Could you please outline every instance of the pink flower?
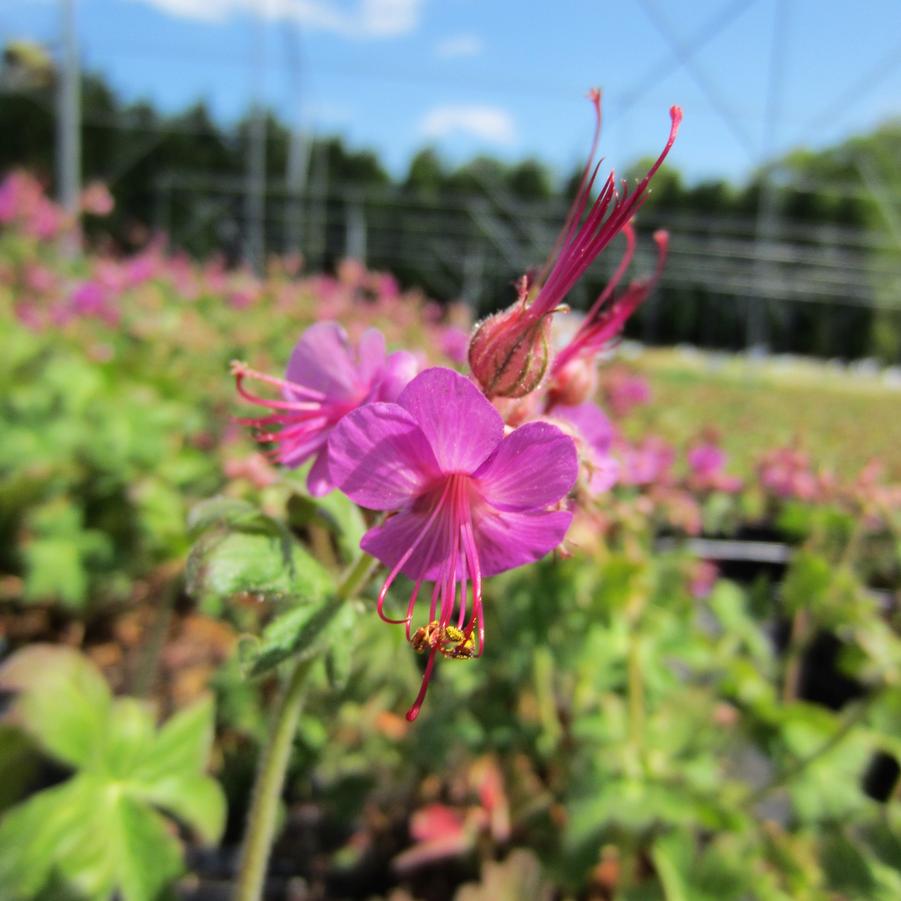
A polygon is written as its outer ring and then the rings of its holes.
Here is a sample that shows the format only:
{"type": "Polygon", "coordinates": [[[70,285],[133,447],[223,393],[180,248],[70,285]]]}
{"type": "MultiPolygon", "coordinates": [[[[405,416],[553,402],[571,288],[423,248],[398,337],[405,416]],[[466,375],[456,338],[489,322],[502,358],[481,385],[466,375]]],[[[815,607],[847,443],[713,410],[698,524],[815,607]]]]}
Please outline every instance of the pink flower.
{"type": "Polygon", "coordinates": [[[416,376],[394,403],[372,403],[345,416],[329,439],[329,465],[333,482],[356,503],[372,510],[399,511],[366,533],[360,547],[390,568],[378,599],[378,612],[386,621],[405,624],[407,638],[417,650],[429,652],[421,689],[406,717],[414,721],[421,707],[437,654],[453,658],[479,656],[484,648],[482,578],[540,559],[562,541],[573,515],[567,510],[552,509],[573,486],[579,469],[574,442],[549,422],[528,423],[504,437],[504,421],[475,385],[451,369],[432,368],[416,376]],[[404,620],[389,620],[382,608],[388,589],[401,572],[415,583],[404,620]],[[423,582],[434,582],[426,625],[411,634],[414,608],[423,582]]]}
{"type": "Polygon", "coordinates": [[[707,442],[694,446],[688,453],[687,457],[688,463],[695,475],[703,477],[710,477],[721,471],[726,465],[726,454],[718,445],[707,442]]]}
{"type": "Polygon", "coordinates": [[[662,253],[655,279],[636,282],[618,299],[608,306],[607,302],[629,263],[634,237],[629,223],[646,198],[649,183],[669,153],[681,124],[682,112],[676,105],[670,108],[671,125],[665,146],[653,165],[631,192],[625,182],[618,191],[614,172],[610,172],[592,201],[592,196],[601,163],[593,163],[600,135],[601,116],[600,91],[594,90],[588,95],[595,108],[596,126],[592,147],[574,200],[546,267],[535,281],[526,276],[520,281],[518,301],[506,310],[491,316],[477,325],[470,344],[469,361],[475,377],[490,396],[519,397],[536,389],[544,376],[548,361],[547,334],[550,316],[561,309],[566,297],[596,258],[620,232],[625,231],[628,243],[627,254],[610,283],[589,311],[573,345],[562,352],[555,365],[559,372],[575,355],[593,353],[618,333],[627,319],[656,283],[665,253],[666,235],[662,232],[655,236],[662,253]]]}
{"type": "Polygon", "coordinates": [[[635,407],[649,403],[651,399],[651,389],[646,379],[640,375],[632,374],[622,369],[617,369],[610,372],[604,384],[604,392],[607,405],[615,417],[620,418],[624,417],[635,407]]]}
{"type": "Polygon", "coordinates": [[[622,261],[613,276],[587,313],[572,340],[560,352],[555,359],[552,374],[555,378],[571,361],[584,357],[591,358],[604,349],[618,336],[633,313],[649,296],[661,278],[666,259],[669,238],[667,231],[659,230],[654,233],[653,238],[658,247],[658,261],[654,273],[650,276],[635,280],[617,297],[613,298],[614,291],[630,261],[634,251],[634,232],[630,222],[622,229],[627,239],[627,249],[622,261]]]}
{"type": "Polygon", "coordinates": [[[619,481],[620,467],[619,462],[611,456],[611,448],[616,432],[614,427],[599,407],[591,402],[586,402],[581,404],[570,406],[558,404],[553,407],[549,415],[559,420],[574,431],[581,461],[586,471],[586,481],[588,490],[591,495],[599,494],[607,491],[619,481]]]}
{"type": "Polygon", "coordinates": [[[623,466],[621,477],[622,483],[632,485],[642,485],[656,483],[667,483],[669,476],[669,472],[675,457],[675,452],[665,441],[653,435],[645,438],[642,442],[632,445],[626,444],[621,451],[620,455],[623,466]]]}
{"type": "Polygon", "coordinates": [[[115,202],[108,188],[103,182],[95,181],[87,185],[82,192],[80,200],[81,211],[88,214],[101,217],[107,216],[114,210],[115,202]]]}
{"type": "Polygon", "coordinates": [[[314,497],[328,493],[334,486],[329,474],[328,439],[332,430],[345,414],[368,402],[394,400],[416,372],[417,362],[411,354],[401,351],[386,356],[384,336],[374,328],[363,333],[356,349],[352,348],[345,331],[338,323],[316,323],[304,332],[293,350],[284,380],[266,375],[235,361],[232,366],[239,394],[249,402],[267,407],[274,412],[264,417],[241,420],[245,424],[264,429],[256,435],[259,441],[275,443],[270,459],[293,468],[314,457],[307,479],[308,488],[314,497]],[[279,388],[283,394],[280,400],[262,398],[247,391],[244,386],[245,378],[253,378],[279,388]],[[270,426],[282,426],[279,431],[267,431],[270,426]]]}
{"type": "Polygon", "coordinates": [[[469,340],[469,332],[455,326],[445,326],[440,329],[439,336],[439,345],[443,354],[455,363],[466,363],[469,340]]]}
{"type": "Polygon", "coordinates": [[[706,441],[694,446],[687,454],[688,464],[692,471],[691,485],[698,490],[722,491],[728,493],[734,493],[741,490],[742,484],[741,480],[736,477],[728,475],[725,471],[727,457],[724,451],[716,444],[710,441],[706,441]]]}
{"type": "Polygon", "coordinates": [[[709,596],[713,589],[719,576],[719,570],[716,564],[708,560],[694,560],[690,573],[689,588],[690,594],[696,599],[703,599],[709,596]]]}

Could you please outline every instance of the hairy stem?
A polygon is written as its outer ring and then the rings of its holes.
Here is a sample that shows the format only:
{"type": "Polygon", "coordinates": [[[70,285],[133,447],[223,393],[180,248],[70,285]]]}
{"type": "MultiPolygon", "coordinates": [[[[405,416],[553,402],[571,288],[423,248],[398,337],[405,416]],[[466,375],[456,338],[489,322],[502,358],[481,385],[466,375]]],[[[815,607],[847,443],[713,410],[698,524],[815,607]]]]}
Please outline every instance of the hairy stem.
{"type": "Polygon", "coordinates": [[[810,753],[796,761],[772,779],[747,795],[744,801],[745,805],[753,805],[777,788],[791,781],[816,761],[839,745],[854,729],[864,718],[869,710],[871,698],[864,698],[848,711],[841,724],[832,735],[810,753]]]}
{"type": "MultiPolygon", "coordinates": [[[[274,838],[277,814],[295,733],[300,714],[308,673],[317,658],[305,658],[296,661],[286,681],[281,688],[271,720],[268,740],[261,753],[242,845],[237,886],[234,897],[235,901],[259,901],[263,894],[267,866],[274,838]]],[[[376,567],[376,561],[362,553],[338,585],[335,602],[340,603],[352,598],[365,583],[376,567]]]]}

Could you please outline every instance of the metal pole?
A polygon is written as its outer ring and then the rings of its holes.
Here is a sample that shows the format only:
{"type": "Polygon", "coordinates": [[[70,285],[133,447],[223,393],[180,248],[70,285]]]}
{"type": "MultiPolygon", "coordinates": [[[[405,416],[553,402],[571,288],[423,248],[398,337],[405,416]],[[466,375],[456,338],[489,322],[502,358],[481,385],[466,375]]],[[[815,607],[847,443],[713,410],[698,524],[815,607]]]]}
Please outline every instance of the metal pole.
{"type": "Polygon", "coordinates": [[[345,211],[345,257],[355,260],[365,264],[367,251],[367,226],[362,201],[359,197],[355,197],[346,204],[345,211]]]}
{"type": "Polygon", "coordinates": [[[81,167],[80,112],[80,73],[76,19],[76,0],[60,0],[61,57],[57,72],[56,163],[57,194],[59,203],[76,223],[79,211],[81,167]]]}
{"type": "Polygon", "coordinates": [[[245,194],[245,214],[246,226],[245,257],[247,262],[258,274],[262,274],[265,258],[265,234],[266,150],[266,124],[265,111],[262,99],[265,50],[265,27],[263,17],[261,13],[257,18],[252,67],[252,100],[248,133],[248,147],[245,194]]]}
{"type": "Polygon", "coordinates": [[[305,135],[301,87],[302,81],[302,63],[300,34],[296,26],[286,24],[284,32],[290,90],[295,100],[294,123],[290,133],[285,175],[288,197],[284,251],[300,251],[303,239],[303,195],[306,188],[310,158],[311,143],[305,135]]]}
{"type": "MultiPolygon", "coordinates": [[[[765,125],[761,156],[762,161],[760,194],[758,200],[755,234],[755,279],[758,283],[775,280],[778,276],[770,259],[775,249],[775,239],[778,226],[778,195],[772,176],[772,166],[768,159],[775,145],[774,139],[780,113],[783,86],[787,37],[787,20],[789,0],[775,0],[775,13],[765,125]]],[[[763,295],[751,292],[748,299],[746,343],[749,350],[766,353],[769,342],[768,304],[763,295]]]]}

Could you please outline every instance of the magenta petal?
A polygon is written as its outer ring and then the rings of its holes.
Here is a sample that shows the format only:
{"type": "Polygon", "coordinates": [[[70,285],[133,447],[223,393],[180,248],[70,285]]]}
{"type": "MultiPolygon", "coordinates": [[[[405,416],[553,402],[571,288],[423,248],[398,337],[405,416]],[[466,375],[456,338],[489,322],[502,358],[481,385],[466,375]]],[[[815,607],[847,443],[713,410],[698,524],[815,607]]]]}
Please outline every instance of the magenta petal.
{"type": "Polygon", "coordinates": [[[416,377],[401,394],[397,402],[412,414],[427,438],[443,472],[473,473],[499,445],[503,437],[503,422],[501,417],[476,386],[461,375],[449,369],[437,367],[427,370],[416,377]]]}
{"type": "Polygon", "coordinates": [[[504,439],[495,453],[476,473],[482,495],[495,508],[508,511],[522,511],[543,508],[560,500],[572,487],[578,475],[578,459],[574,441],[555,426],[545,422],[532,422],[518,428],[504,439]]]}
{"type": "Polygon", "coordinates": [[[306,435],[298,440],[281,442],[276,458],[281,464],[289,468],[295,468],[301,465],[324,446],[328,434],[323,430],[324,424],[323,420],[323,428],[315,429],[311,435],[306,435]]]}
{"type": "Polygon", "coordinates": [[[334,484],[330,475],[329,466],[328,445],[326,444],[316,457],[307,477],[307,487],[312,497],[320,497],[333,490],[334,484]]]}
{"type": "Polygon", "coordinates": [[[355,503],[373,510],[392,510],[404,505],[424,490],[428,483],[438,476],[438,466],[428,442],[414,419],[407,411],[395,404],[371,403],[348,413],[331,432],[329,439],[329,469],[332,480],[355,503]]]}
{"type": "Polygon", "coordinates": [[[362,399],[360,395],[368,389],[368,385],[361,382],[346,332],[342,327],[332,322],[322,322],[310,326],[303,334],[293,349],[286,373],[287,380],[322,393],[331,401],[362,399]]]}
{"type": "MultiPolygon", "coordinates": [[[[361,335],[358,346],[358,364],[357,369],[359,383],[367,386],[372,384],[386,361],[386,345],[384,336],[378,329],[370,328],[361,335]]],[[[379,398],[387,400],[389,398],[379,398]]]]}
{"type": "Polygon", "coordinates": [[[361,549],[382,562],[391,569],[415,543],[416,548],[400,570],[409,579],[434,579],[438,577],[441,564],[451,556],[450,539],[451,531],[440,513],[432,520],[429,511],[419,512],[405,511],[389,518],[381,525],[372,528],[364,536],[361,542],[361,549]]]}
{"type": "Polygon", "coordinates": [[[416,355],[408,351],[397,351],[388,356],[381,370],[378,383],[375,387],[371,400],[390,402],[396,402],[398,397],[420,370],[420,362],[416,355]]]}
{"type": "Polygon", "coordinates": [[[588,457],[586,461],[588,469],[588,488],[591,494],[596,495],[607,491],[619,481],[621,469],[620,462],[608,454],[596,454],[588,457]]]}
{"type": "Polygon", "coordinates": [[[576,428],[588,445],[598,454],[605,454],[609,451],[615,436],[615,428],[601,409],[591,401],[572,406],[555,405],[550,415],[562,420],[576,428]]]}
{"type": "Polygon", "coordinates": [[[561,543],[572,521],[572,513],[568,511],[534,512],[500,512],[486,511],[475,520],[475,538],[483,576],[490,576],[538,560],[561,543]]]}

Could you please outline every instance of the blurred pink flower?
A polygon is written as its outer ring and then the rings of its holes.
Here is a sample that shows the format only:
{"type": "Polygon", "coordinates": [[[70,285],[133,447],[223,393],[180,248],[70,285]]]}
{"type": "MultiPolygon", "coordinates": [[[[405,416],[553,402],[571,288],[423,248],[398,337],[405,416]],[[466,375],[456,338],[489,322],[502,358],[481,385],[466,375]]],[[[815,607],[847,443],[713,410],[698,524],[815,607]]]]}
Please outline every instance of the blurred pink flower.
{"type": "Polygon", "coordinates": [[[616,418],[623,418],[635,407],[649,403],[652,397],[649,383],[643,376],[630,373],[626,369],[618,368],[609,372],[604,382],[603,389],[607,405],[616,418]]]}
{"type": "Polygon", "coordinates": [[[103,182],[95,181],[87,185],[82,192],[80,200],[80,205],[82,212],[92,215],[101,217],[109,215],[113,211],[115,203],[114,199],[107,186],[103,182]]]}
{"type": "Polygon", "coordinates": [[[689,590],[692,596],[697,599],[702,599],[709,596],[719,576],[719,570],[715,563],[708,560],[695,560],[693,564],[690,577],[689,590]]]}
{"type": "Polygon", "coordinates": [[[455,363],[462,364],[466,362],[469,339],[469,332],[455,326],[442,326],[439,333],[439,344],[442,353],[455,363]]]}
{"type": "Polygon", "coordinates": [[[586,473],[586,485],[590,494],[595,495],[608,491],[620,478],[620,463],[610,454],[616,432],[613,425],[598,406],[589,401],[575,406],[555,405],[549,415],[573,432],[582,465],[586,473]]]}
{"type": "Polygon", "coordinates": [[[675,457],[674,449],[663,440],[655,436],[649,436],[637,444],[625,444],[620,450],[619,454],[622,465],[621,481],[625,484],[638,485],[666,482],[675,457]]]}
{"type": "Polygon", "coordinates": [[[725,472],[727,457],[724,451],[717,445],[709,441],[705,441],[691,448],[687,455],[687,460],[692,473],[690,481],[691,486],[698,490],[720,491],[728,493],[733,493],[741,490],[742,482],[739,478],[730,475],[725,472]]]}

